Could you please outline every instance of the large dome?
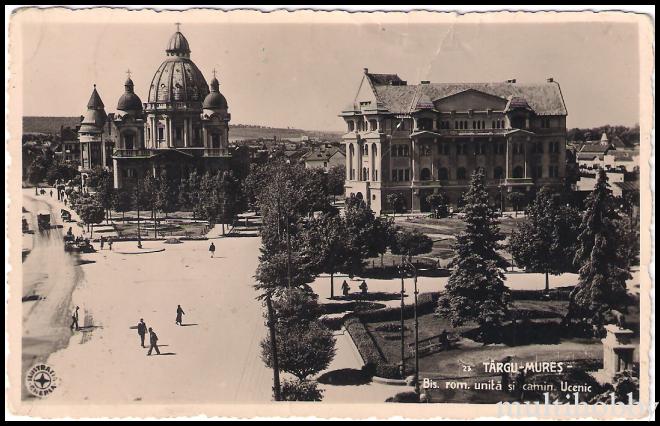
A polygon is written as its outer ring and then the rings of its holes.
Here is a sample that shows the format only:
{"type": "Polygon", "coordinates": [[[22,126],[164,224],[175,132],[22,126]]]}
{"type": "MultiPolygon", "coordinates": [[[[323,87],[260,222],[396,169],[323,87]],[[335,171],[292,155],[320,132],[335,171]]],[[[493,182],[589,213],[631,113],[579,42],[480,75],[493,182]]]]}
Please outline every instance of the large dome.
{"type": "Polygon", "coordinates": [[[196,102],[201,103],[209,92],[209,88],[201,72],[189,58],[190,49],[187,40],[178,30],[171,38],[166,51],[167,57],[157,70],[152,80],[149,90],[148,103],[169,102],[196,102]]]}

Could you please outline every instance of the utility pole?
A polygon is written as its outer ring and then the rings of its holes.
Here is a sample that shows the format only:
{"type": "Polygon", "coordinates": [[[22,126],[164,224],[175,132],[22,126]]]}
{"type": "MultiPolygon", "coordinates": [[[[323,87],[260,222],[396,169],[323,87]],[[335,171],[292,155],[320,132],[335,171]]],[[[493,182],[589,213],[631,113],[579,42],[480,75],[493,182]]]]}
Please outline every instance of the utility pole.
{"type": "Polygon", "coordinates": [[[415,267],[411,264],[414,273],[413,277],[414,283],[414,310],[415,332],[415,391],[418,395],[420,394],[419,375],[419,338],[418,307],[418,298],[417,275],[417,271],[415,267]]]}
{"type": "Polygon", "coordinates": [[[271,299],[270,293],[266,293],[266,302],[268,314],[268,324],[270,335],[270,342],[272,359],[273,369],[273,395],[275,401],[280,401],[281,397],[278,356],[276,342],[276,336],[274,312],[271,299]]]}
{"type": "Polygon", "coordinates": [[[136,181],[136,196],[137,218],[137,232],[138,242],[137,246],[140,250],[142,248],[140,230],[140,182],[138,178],[136,181]]]}
{"type": "Polygon", "coordinates": [[[400,316],[401,350],[401,368],[400,372],[402,378],[405,378],[405,338],[404,307],[405,286],[404,279],[405,269],[404,264],[405,260],[405,256],[402,256],[402,262],[400,266],[401,278],[401,293],[400,312],[400,316]]]}

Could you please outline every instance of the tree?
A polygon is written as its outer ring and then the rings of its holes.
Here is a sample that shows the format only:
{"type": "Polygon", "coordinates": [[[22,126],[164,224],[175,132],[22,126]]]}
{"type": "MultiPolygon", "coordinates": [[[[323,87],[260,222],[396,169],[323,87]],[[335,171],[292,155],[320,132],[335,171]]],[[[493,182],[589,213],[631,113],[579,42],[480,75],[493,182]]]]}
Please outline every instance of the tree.
{"type": "Polygon", "coordinates": [[[105,216],[105,209],[97,199],[90,199],[88,198],[77,206],[77,210],[79,215],[82,220],[88,227],[89,230],[91,224],[91,232],[90,237],[93,237],[93,225],[97,224],[102,222],[105,216]]]}
{"type": "Polygon", "coordinates": [[[154,228],[154,237],[157,237],[157,215],[156,215],[158,191],[158,180],[152,176],[146,176],[141,182],[141,186],[140,190],[142,205],[145,210],[150,210],[154,228]]]}
{"type": "Polygon", "coordinates": [[[414,256],[431,252],[433,247],[433,242],[431,238],[424,234],[423,234],[416,230],[410,231],[405,230],[397,232],[391,244],[391,250],[393,254],[407,256],[409,262],[414,256]]]}
{"type": "Polygon", "coordinates": [[[517,214],[524,201],[526,197],[523,193],[516,191],[514,191],[507,194],[507,199],[511,204],[515,212],[515,216],[517,217],[517,214]]]}
{"type": "Polygon", "coordinates": [[[334,275],[338,272],[352,272],[352,263],[356,257],[360,255],[349,242],[345,220],[337,214],[327,213],[315,219],[313,219],[307,224],[306,229],[302,236],[304,243],[305,250],[312,262],[315,266],[315,270],[320,273],[326,273],[330,275],[330,298],[334,299],[334,275]]]}
{"type": "Polygon", "coordinates": [[[222,231],[224,236],[226,223],[232,223],[238,212],[238,202],[240,185],[230,172],[224,172],[221,177],[217,195],[219,202],[218,217],[222,224],[222,231]]]}
{"type": "Polygon", "coordinates": [[[170,178],[165,170],[163,170],[157,180],[155,188],[155,205],[156,209],[161,211],[167,219],[167,214],[176,210],[177,206],[177,187],[174,181],[170,178]]]}
{"type": "Polygon", "coordinates": [[[387,195],[386,197],[387,203],[394,214],[394,218],[396,215],[396,213],[401,213],[404,211],[406,204],[405,197],[400,192],[396,192],[387,195]]]}
{"type": "Polygon", "coordinates": [[[385,218],[377,218],[372,210],[368,207],[364,201],[353,196],[346,200],[345,211],[345,217],[347,240],[347,244],[351,247],[354,254],[351,263],[349,273],[356,274],[362,270],[364,260],[384,254],[388,247],[393,234],[391,223],[385,218]]]}
{"type": "MultiPolygon", "coordinates": [[[[311,375],[316,374],[326,369],[334,357],[335,353],[335,340],[331,331],[321,325],[317,320],[304,326],[296,324],[289,328],[279,327],[276,340],[280,369],[293,375],[302,381],[311,375]]],[[[261,343],[263,361],[267,366],[273,368],[271,345],[269,339],[264,339],[261,343]]]]}
{"type": "Polygon", "coordinates": [[[96,185],[95,188],[99,203],[105,210],[105,218],[107,224],[109,217],[109,212],[113,205],[113,200],[115,195],[114,180],[112,174],[102,169],[95,181],[96,185]]]}
{"type": "Polygon", "coordinates": [[[580,221],[580,216],[577,210],[569,206],[562,206],[559,194],[554,193],[548,188],[542,188],[527,209],[527,218],[513,234],[509,247],[516,262],[530,272],[539,272],[545,274],[545,291],[549,292],[549,274],[556,275],[573,270],[572,260],[576,254],[575,237],[580,221]]]}
{"type": "Polygon", "coordinates": [[[344,165],[338,165],[330,168],[327,173],[327,186],[329,194],[333,196],[333,202],[335,201],[335,197],[344,193],[344,188],[346,177],[346,169],[344,165]]]}
{"type": "Polygon", "coordinates": [[[116,190],[112,201],[112,207],[116,212],[120,212],[122,215],[122,223],[125,219],[125,212],[129,211],[132,207],[133,201],[133,194],[129,189],[125,188],[121,188],[116,190]]]}
{"type": "Polygon", "coordinates": [[[578,247],[574,260],[575,266],[579,268],[579,280],[570,297],[567,320],[577,319],[579,321],[590,318],[595,326],[602,326],[603,316],[608,310],[625,308],[627,301],[626,281],[632,277],[629,271],[629,262],[624,253],[622,240],[619,229],[620,216],[604,170],[600,169],[595,187],[585,202],[586,208],[579,228],[578,247]]]}
{"type": "Polygon", "coordinates": [[[475,319],[479,325],[481,337],[487,339],[495,333],[508,313],[508,291],[504,284],[504,271],[508,262],[497,252],[502,248],[500,241],[504,239],[499,230],[494,208],[490,205],[483,172],[479,170],[472,175],[470,187],[464,197],[465,230],[457,236],[455,246],[456,256],[451,262],[452,271],[445,290],[440,296],[437,312],[442,316],[449,319],[454,327],[475,319]]]}
{"type": "Polygon", "coordinates": [[[441,192],[429,194],[426,198],[426,202],[430,205],[433,211],[435,218],[443,218],[448,216],[449,210],[448,199],[446,195],[441,192]]]}
{"type": "Polygon", "coordinates": [[[307,380],[285,380],[282,384],[282,400],[287,401],[322,401],[323,390],[318,389],[318,384],[315,382],[307,380]]]}

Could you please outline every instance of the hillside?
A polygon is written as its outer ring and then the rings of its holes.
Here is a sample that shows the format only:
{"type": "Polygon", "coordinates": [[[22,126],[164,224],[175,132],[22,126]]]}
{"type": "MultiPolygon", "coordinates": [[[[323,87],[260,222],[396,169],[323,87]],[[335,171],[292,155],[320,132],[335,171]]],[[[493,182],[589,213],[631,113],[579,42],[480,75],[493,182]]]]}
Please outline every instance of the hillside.
{"type": "MultiPolygon", "coordinates": [[[[257,139],[259,138],[272,139],[274,135],[277,139],[296,138],[303,136],[307,136],[311,138],[329,140],[339,140],[341,132],[311,131],[307,130],[295,129],[273,128],[269,127],[238,124],[240,125],[230,125],[230,140],[257,139]]],[[[74,128],[80,121],[79,117],[32,117],[23,117],[23,129],[24,133],[36,133],[59,134],[61,126],[74,128]]]]}

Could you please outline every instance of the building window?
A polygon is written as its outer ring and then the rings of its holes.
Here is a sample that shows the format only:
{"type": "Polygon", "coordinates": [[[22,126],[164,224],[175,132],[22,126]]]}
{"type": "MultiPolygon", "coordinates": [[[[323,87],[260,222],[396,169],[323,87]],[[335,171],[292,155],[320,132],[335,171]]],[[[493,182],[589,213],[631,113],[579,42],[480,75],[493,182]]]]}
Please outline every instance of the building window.
{"type": "Polygon", "coordinates": [[[404,181],[404,171],[403,169],[399,169],[398,172],[398,180],[400,181],[404,181]]]}
{"type": "Polygon", "coordinates": [[[422,181],[426,181],[431,179],[431,173],[430,169],[426,168],[421,169],[420,178],[422,181]]]}
{"type": "Polygon", "coordinates": [[[182,128],[180,127],[175,127],[175,137],[177,141],[180,141],[182,138],[182,128]]]}
{"type": "Polygon", "coordinates": [[[486,145],[482,143],[483,144],[479,144],[475,145],[475,155],[485,155],[486,153],[486,145]]]}
{"type": "Polygon", "coordinates": [[[443,167],[438,170],[438,180],[445,181],[449,179],[449,176],[448,169],[444,167],[443,167]]]}
{"type": "Polygon", "coordinates": [[[405,181],[409,181],[410,179],[410,169],[405,169],[405,181]]]}
{"type": "Polygon", "coordinates": [[[164,128],[162,127],[158,127],[158,140],[161,141],[164,139],[164,128]]]}
{"type": "Polygon", "coordinates": [[[559,176],[559,166],[553,165],[554,166],[549,166],[549,177],[554,178],[558,178],[559,176]]]}
{"type": "Polygon", "coordinates": [[[212,148],[220,148],[220,135],[217,133],[213,133],[212,136],[212,148]]]}
{"type": "Polygon", "coordinates": [[[465,180],[467,175],[466,169],[463,167],[461,167],[457,169],[457,179],[460,180],[465,180]]]}
{"type": "Polygon", "coordinates": [[[493,175],[494,179],[503,179],[504,175],[504,171],[502,167],[501,166],[497,166],[494,170],[494,174],[493,175]]]}
{"type": "Polygon", "coordinates": [[[523,178],[524,172],[524,171],[523,167],[519,166],[518,166],[514,168],[513,173],[513,178],[523,178]]]}
{"type": "Polygon", "coordinates": [[[537,178],[542,178],[543,176],[543,167],[539,165],[540,166],[536,166],[534,170],[534,177],[537,178]]]}
{"type": "Polygon", "coordinates": [[[377,129],[377,120],[370,120],[369,122],[370,126],[370,130],[372,131],[376,131],[377,129]]]}
{"type": "Polygon", "coordinates": [[[124,149],[131,150],[135,149],[134,148],[134,135],[132,134],[125,134],[123,135],[124,143],[124,149]]]}
{"type": "Polygon", "coordinates": [[[398,178],[398,171],[395,169],[393,169],[392,172],[392,181],[394,182],[398,181],[397,176],[398,178]]]}
{"type": "Polygon", "coordinates": [[[355,129],[355,125],[354,121],[350,120],[348,122],[347,120],[348,130],[349,132],[353,132],[355,129]]]}

